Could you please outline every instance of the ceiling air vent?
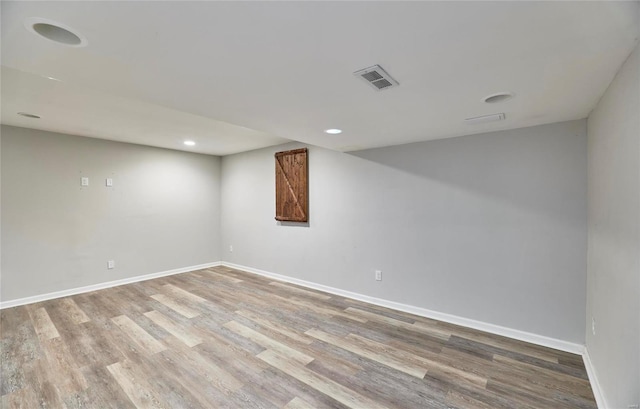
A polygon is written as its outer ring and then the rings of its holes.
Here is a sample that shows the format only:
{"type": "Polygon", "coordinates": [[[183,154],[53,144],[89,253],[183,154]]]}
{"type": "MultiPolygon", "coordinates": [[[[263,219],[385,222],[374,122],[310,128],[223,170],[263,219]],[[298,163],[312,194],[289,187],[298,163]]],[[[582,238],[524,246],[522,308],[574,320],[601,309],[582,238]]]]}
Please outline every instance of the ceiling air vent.
{"type": "Polygon", "coordinates": [[[496,114],[493,114],[470,118],[465,119],[464,121],[469,124],[476,124],[504,120],[506,117],[504,113],[500,113],[496,114]]]}
{"type": "Polygon", "coordinates": [[[400,84],[390,76],[383,68],[378,65],[375,65],[370,67],[354,72],[354,75],[360,77],[377,91],[382,90],[389,89],[400,84]]]}

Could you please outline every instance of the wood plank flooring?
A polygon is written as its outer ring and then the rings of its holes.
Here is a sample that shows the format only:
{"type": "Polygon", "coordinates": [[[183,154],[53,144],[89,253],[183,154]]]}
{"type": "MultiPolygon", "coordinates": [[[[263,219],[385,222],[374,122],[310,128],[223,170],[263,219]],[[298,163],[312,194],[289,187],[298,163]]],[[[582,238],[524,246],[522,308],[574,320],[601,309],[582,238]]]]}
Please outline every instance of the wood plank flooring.
{"type": "Polygon", "coordinates": [[[512,409],[517,408],[597,408],[581,357],[579,356],[283,283],[224,267],[212,268],[14,308],[1,310],[1,408],[362,408],[512,409]]]}

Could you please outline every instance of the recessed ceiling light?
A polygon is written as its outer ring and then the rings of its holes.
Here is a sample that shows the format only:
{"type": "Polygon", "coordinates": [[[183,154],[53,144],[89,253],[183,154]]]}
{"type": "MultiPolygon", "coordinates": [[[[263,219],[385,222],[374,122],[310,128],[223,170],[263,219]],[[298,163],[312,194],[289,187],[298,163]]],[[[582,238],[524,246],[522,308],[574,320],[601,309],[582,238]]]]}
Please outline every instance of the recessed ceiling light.
{"type": "Polygon", "coordinates": [[[194,141],[188,140],[183,142],[184,144],[185,145],[190,146],[194,146],[196,143],[194,141]]]}
{"type": "Polygon", "coordinates": [[[40,119],[40,116],[28,113],[22,112],[18,112],[17,114],[28,118],[39,119],[40,119]]]}
{"type": "Polygon", "coordinates": [[[483,102],[488,103],[496,103],[505,101],[514,97],[514,94],[510,92],[502,92],[498,93],[492,94],[483,98],[483,102]]]}
{"type": "Polygon", "coordinates": [[[33,33],[38,35],[50,41],[67,46],[74,47],[83,47],[87,45],[87,40],[75,30],[63,24],[53,21],[40,18],[34,17],[26,19],[24,24],[27,29],[33,33]]]}
{"type": "Polygon", "coordinates": [[[342,133],[342,130],[340,129],[332,128],[330,129],[326,129],[324,132],[328,134],[332,134],[333,135],[342,133]]]}

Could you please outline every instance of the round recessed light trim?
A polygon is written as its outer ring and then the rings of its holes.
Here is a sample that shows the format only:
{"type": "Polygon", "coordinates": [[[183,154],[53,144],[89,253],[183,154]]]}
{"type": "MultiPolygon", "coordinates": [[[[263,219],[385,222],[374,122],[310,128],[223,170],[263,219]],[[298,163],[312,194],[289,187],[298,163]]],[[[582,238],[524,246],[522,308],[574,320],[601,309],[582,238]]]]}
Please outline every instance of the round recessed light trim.
{"type": "Polygon", "coordinates": [[[339,134],[343,132],[341,129],[333,128],[329,128],[331,129],[326,129],[324,132],[328,134],[334,135],[339,134]]]}
{"type": "Polygon", "coordinates": [[[41,117],[37,115],[24,112],[18,112],[17,114],[22,116],[25,117],[35,119],[40,119],[41,117]]]}
{"type": "Polygon", "coordinates": [[[68,26],[54,21],[36,17],[26,19],[24,24],[27,29],[28,30],[37,35],[55,43],[71,47],[83,47],[88,44],[87,40],[76,30],[68,26]]]}
{"type": "Polygon", "coordinates": [[[184,144],[185,145],[190,146],[194,146],[197,144],[193,141],[191,140],[187,140],[183,142],[184,144]]]}
{"type": "Polygon", "coordinates": [[[510,99],[514,97],[514,94],[510,92],[500,92],[498,93],[492,94],[483,98],[483,102],[488,103],[497,103],[505,101],[510,99]]]}

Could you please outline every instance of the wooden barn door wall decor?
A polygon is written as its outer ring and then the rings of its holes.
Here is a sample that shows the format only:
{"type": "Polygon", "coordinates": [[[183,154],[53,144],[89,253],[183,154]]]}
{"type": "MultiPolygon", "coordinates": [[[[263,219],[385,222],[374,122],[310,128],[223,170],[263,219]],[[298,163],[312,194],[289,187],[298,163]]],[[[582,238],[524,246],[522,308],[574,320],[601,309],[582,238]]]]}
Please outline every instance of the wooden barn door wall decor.
{"type": "Polygon", "coordinates": [[[276,214],[275,219],[279,221],[308,222],[308,152],[306,148],[299,149],[275,153],[276,195],[276,214]]]}

